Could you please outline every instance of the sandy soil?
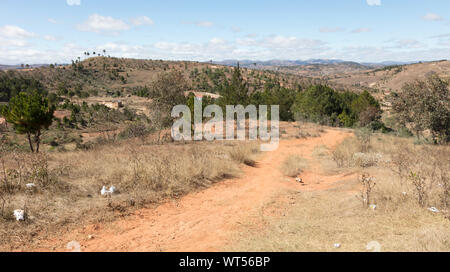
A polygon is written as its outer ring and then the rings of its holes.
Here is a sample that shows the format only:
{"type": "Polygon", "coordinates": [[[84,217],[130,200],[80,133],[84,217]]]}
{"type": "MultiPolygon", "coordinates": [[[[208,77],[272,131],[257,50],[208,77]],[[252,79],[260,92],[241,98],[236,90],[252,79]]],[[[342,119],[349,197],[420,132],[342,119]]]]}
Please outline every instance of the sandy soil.
{"type": "Polygon", "coordinates": [[[291,154],[296,154],[308,159],[317,145],[324,145],[331,148],[348,136],[349,132],[329,129],[318,138],[283,140],[276,151],[263,154],[256,167],[243,167],[244,175],[240,178],[232,179],[221,182],[208,189],[188,195],[178,200],[171,200],[155,208],[149,208],[138,210],[131,216],[117,219],[116,222],[86,226],[47,242],[40,250],[49,251],[67,251],[67,242],[76,241],[81,245],[81,251],[212,251],[220,251],[227,247],[232,241],[233,234],[237,231],[245,218],[258,210],[269,201],[278,200],[281,191],[292,190],[320,190],[330,188],[336,182],[351,179],[354,175],[322,175],[319,170],[320,165],[309,165],[308,170],[301,175],[304,184],[297,183],[294,178],[288,178],[280,172],[280,166],[286,157],[291,154]]]}

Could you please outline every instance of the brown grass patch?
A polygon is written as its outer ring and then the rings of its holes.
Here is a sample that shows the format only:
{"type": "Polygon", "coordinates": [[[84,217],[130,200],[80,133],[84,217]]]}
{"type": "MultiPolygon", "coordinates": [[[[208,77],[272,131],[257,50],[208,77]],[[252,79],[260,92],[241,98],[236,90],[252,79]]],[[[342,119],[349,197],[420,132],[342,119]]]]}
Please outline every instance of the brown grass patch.
{"type": "MultiPolygon", "coordinates": [[[[108,144],[95,147],[89,150],[81,150],[57,153],[42,154],[41,166],[25,162],[23,167],[35,170],[34,174],[21,179],[17,178],[17,160],[12,159],[12,153],[3,153],[6,171],[16,174],[11,183],[18,188],[6,188],[4,177],[0,178],[0,206],[2,213],[0,217],[0,250],[16,250],[26,246],[28,250],[33,247],[33,243],[61,229],[70,229],[82,224],[113,220],[119,214],[124,216],[136,209],[153,203],[157,204],[165,199],[179,197],[189,192],[207,187],[223,179],[240,175],[239,164],[251,161],[259,150],[256,143],[242,143],[230,145],[223,142],[215,142],[177,143],[161,145],[142,145],[139,140],[135,139],[115,144],[108,144]],[[114,185],[118,190],[110,197],[104,197],[99,194],[103,185],[108,187],[114,185]],[[23,209],[26,213],[26,221],[16,222],[11,214],[16,209],[23,209]],[[25,184],[31,182],[36,183],[36,190],[27,190],[25,184]],[[52,182],[42,183],[48,179],[52,182]]],[[[21,153],[24,157],[29,154],[21,153]]]]}
{"type": "Polygon", "coordinates": [[[307,166],[308,165],[307,160],[297,155],[289,155],[284,161],[281,166],[281,170],[284,175],[291,177],[297,177],[307,166]]]}
{"type": "Polygon", "coordinates": [[[278,214],[265,214],[261,210],[248,217],[235,237],[237,242],[227,249],[235,251],[369,251],[368,246],[378,242],[381,251],[450,251],[450,213],[448,180],[450,151],[448,146],[415,145],[412,139],[399,138],[388,135],[373,134],[369,142],[365,140],[363,150],[357,137],[347,139],[340,144],[329,154],[325,148],[319,146],[313,150],[313,161],[323,166],[332,158],[341,162],[334,165],[335,170],[327,169],[326,173],[331,175],[336,173],[357,172],[374,179],[370,189],[357,179],[339,182],[335,188],[322,191],[301,192],[287,191],[277,198],[288,199],[290,206],[271,201],[261,209],[277,210],[278,214]],[[381,159],[369,166],[354,159],[356,153],[381,155],[381,159]],[[439,212],[429,211],[434,206],[439,212]],[[340,243],[341,247],[337,248],[333,245],[340,243]]]}

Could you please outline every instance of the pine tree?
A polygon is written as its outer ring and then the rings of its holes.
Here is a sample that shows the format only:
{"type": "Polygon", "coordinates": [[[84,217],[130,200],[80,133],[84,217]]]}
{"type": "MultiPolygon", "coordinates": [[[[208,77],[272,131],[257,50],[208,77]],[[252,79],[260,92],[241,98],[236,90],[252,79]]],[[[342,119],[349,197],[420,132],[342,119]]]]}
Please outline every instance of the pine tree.
{"type": "Polygon", "coordinates": [[[249,90],[248,83],[243,79],[240,67],[238,62],[238,66],[234,69],[232,77],[230,82],[226,82],[221,95],[222,95],[221,101],[223,105],[242,105],[246,106],[249,102],[249,90]]]}
{"type": "Polygon", "coordinates": [[[29,93],[21,92],[10,100],[9,104],[2,109],[2,114],[8,122],[12,124],[16,132],[20,134],[26,134],[27,136],[31,151],[38,153],[39,151],[41,131],[43,128],[48,129],[52,122],[55,108],[54,106],[49,104],[48,98],[46,98],[37,92],[35,91],[29,93]],[[33,145],[32,136],[33,136],[35,144],[35,149],[33,145]]]}

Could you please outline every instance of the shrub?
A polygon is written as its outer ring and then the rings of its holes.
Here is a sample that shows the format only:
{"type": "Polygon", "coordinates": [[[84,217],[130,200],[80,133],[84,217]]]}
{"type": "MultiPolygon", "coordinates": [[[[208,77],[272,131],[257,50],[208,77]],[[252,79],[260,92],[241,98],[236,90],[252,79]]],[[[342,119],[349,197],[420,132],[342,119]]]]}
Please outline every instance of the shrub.
{"type": "Polygon", "coordinates": [[[281,169],[282,173],[287,176],[292,177],[297,177],[307,166],[307,161],[303,158],[297,155],[291,155],[286,158],[282,164],[281,169]]]}
{"type": "Polygon", "coordinates": [[[450,139],[450,106],[449,83],[440,78],[437,75],[433,74],[428,76],[425,81],[418,81],[404,85],[401,93],[393,93],[391,99],[393,111],[402,125],[406,126],[408,124],[412,125],[413,131],[419,138],[424,130],[430,130],[436,143],[447,143],[450,139]]]}
{"type": "Polygon", "coordinates": [[[347,167],[352,166],[353,160],[353,155],[358,152],[359,152],[359,143],[355,137],[351,137],[344,139],[344,141],[338,145],[337,145],[335,149],[331,152],[332,158],[336,163],[338,167],[347,167]]]}
{"type": "Polygon", "coordinates": [[[146,136],[148,136],[152,131],[146,124],[140,121],[139,121],[131,123],[118,135],[122,138],[139,138],[144,144],[146,136]]]}
{"type": "Polygon", "coordinates": [[[255,144],[239,144],[233,148],[229,153],[230,157],[235,161],[239,163],[243,163],[249,166],[255,167],[254,166],[256,165],[255,156],[259,151],[259,146],[255,144]]]}
{"type": "Polygon", "coordinates": [[[366,126],[375,121],[379,121],[381,111],[380,106],[376,99],[366,91],[360,94],[349,92],[338,92],[326,86],[321,85],[311,86],[311,87],[303,92],[299,92],[296,97],[291,110],[297,119],[308,120],[326,125],[342,125],[346,127],[352,127],[359,121],[360,126],[366,126]]]}

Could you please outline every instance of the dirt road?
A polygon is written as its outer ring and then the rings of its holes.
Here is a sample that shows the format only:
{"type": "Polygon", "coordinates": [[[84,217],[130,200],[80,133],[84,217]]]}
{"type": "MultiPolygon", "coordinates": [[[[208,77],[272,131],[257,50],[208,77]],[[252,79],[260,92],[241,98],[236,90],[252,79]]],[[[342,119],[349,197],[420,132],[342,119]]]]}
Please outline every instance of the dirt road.
{"type": "Polygon", "coordinates": [[[226,180],[200,192],[190,194],[178,200],[170,201],[152,209],[143,209],[136,212],[131,216],[108,223],[97,225],[91,225],[58,238],[48,250],[68,251],[64,246],[71,241],[77,241],[81,246],[81,251],[219,251],[228,246],[234,233],[239,229],[241,223],[247,217],[258,210],[267,202],[279,196],[279,192],[286,189],[299,190],[318,190],[330,187],[336,182],[350,178],[342,175],[328,176],[321,176],[317,170],[321,165],[311,165],[301,176],[305,184],[296,183],[294,179],[285,177],[280,171],[280,166],[286,157],[291,154],[296,154],[308,159],[317,145],[324,145],[331,148],[351,134],[337,130],[326,130],[320,137],[316,138],[287,140],[281,141],[279,148],[275,151],[263,154],[255,167],[244,167],[242,178],[226,180]]]}

